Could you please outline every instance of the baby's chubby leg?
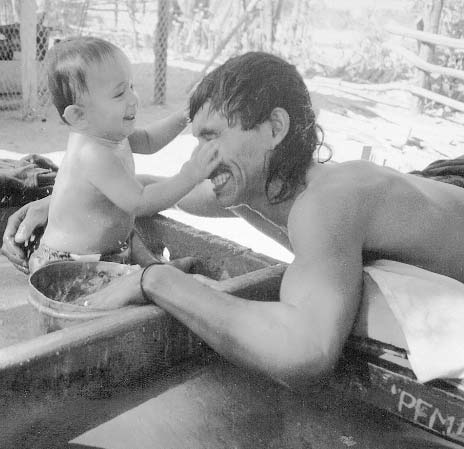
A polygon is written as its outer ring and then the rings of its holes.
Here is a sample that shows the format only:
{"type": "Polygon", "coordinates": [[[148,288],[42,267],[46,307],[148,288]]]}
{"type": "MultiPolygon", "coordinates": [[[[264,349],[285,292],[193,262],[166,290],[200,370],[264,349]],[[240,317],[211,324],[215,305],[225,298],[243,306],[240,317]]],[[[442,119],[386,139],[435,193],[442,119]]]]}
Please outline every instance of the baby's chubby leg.
{"type": "Polygon", "coordinates": [[[130,241],[130,264],[137,264],[144,267],[152,263],[160,262],[163,263],[168,263],[169,261],[163,257],[162,253],[156,254],[149,249],[145,244],[142,239],[139,235],[138,232],[134,231],[131,236],[130,241]]]}

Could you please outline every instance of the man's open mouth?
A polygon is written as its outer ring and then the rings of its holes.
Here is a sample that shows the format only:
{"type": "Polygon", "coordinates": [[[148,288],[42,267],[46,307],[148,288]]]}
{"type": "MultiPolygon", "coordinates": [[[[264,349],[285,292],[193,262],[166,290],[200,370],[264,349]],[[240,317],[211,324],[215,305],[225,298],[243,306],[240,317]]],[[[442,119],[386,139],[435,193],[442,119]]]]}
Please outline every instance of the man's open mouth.
{"type": "Polygon", "coordinates": [[[124,120],[134,120],[135,118],[135,114],[131,114],[124,116],[124,120]]]}
{"type": "Polygon", "coordinates": [[[228,181],[232,176],[232,174],[228,168],[224,166],[220,166],[214,170],[211,174],[209,178],[214,185],[215,186],[215,190],[222,188],[228,181]]]}

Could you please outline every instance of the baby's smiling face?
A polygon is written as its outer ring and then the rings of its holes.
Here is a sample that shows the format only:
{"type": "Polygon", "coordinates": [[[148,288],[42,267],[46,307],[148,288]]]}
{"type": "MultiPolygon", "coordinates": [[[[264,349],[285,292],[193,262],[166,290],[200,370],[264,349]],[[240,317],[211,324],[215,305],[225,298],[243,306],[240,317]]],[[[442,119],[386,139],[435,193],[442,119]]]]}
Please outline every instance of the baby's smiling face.
{"type": "Polygon", "coordinates": [[[98,137],[115,141],[120,141],[132,134],[135,127],[135,121],[138,105],[138,97],[134,89],[130,62],[122,52],[107,58],[101,63],[89,67],[86,72],[88,92],[82,94],[82,103],[87,124],[86,133],[98,137]]]}

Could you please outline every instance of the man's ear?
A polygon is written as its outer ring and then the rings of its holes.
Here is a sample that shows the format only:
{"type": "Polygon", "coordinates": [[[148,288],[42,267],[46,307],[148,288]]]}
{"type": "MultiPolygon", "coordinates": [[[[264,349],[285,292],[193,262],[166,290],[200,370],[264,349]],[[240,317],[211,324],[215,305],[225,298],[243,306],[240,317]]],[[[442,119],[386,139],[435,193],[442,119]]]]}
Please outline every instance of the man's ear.
{"type": "Polygon", "coordinates": [[[78,105],[73,104],[66,107],[64,111],[63,116],[68,123],[72,126],[78,129],[84,128],[87,124],[84,111],[82,107],[78,105]]]}
{"type": "Polygon", "coordinates": [[[271,127],[272,131],[272,135],[274,146],[278,145],[286,136],[289,130],[290,124],[290,119],[289,115],[285,109],[278,107],[271,112],[270,119],[271,127]]]}

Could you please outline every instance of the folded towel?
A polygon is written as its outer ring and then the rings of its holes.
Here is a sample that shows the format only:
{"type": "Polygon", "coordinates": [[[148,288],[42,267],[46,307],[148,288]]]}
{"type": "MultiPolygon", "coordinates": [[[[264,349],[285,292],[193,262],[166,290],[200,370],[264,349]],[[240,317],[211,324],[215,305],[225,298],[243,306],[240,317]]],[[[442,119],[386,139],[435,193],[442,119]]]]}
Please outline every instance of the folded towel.
{"type": "Polygon", "coordinates": [[[377,285],[384,296],[396,319],[405,337],[408,347],[408,359],[417,378],[421,383],[438,378],[457,378],[464,379],[464,284],[451,278],[403,263],[387,260],[379,260],[363,268],[377,285]]]}

